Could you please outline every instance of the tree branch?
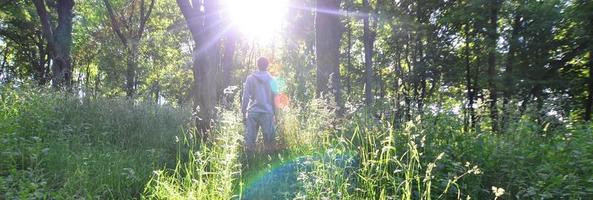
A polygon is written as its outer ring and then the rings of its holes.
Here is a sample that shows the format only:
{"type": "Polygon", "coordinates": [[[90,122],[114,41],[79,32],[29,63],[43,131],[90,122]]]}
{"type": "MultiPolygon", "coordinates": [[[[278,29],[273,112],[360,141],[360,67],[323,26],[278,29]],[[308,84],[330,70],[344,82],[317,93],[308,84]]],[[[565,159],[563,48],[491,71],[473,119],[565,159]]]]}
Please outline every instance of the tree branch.
{"type": "Polygon", "coordinates": [[[148,10],[146,13],[146,15],[144,15],[144,0],[142,0],[141,16],[140,17],[141,21],[140,22],[140,27],[138,31],[138,38],[141,38],[145,28],[145,25],[148,20],[150,16],[155,3],[155,0],[151,0],[148,10]]]}
{"type": "Polygon", "coordinates": [[[107,9],[109,15],[113,30],[114,30],[124,45],[125,46],[127,47],[128,46],[128,42],[126,38],[122,33],[118,22],[116,18],[111,5],[109,2],[109,0],[103,0],[104,3],[107,9]]]}
{"type": "Polygon", "coordinates": [[[33,0],[34,5],[35,5],[38,16],[39,16],[42,28],[42,32],[48,43],[49,48],[52,49],[55,47],[55,42],[52,25],[50,24],[49,17],[44,0],[33,0]]]}
{"type": "Polygon", "coordinates": [[[181,11],[183,15],[187,25],[190,31],[195,42],[198,42],[202,28],[203,22],[201,18],[202,14],[204,14],[200,10],[201,5],[198,0],[176,0],[177,4],[181,11]]]}

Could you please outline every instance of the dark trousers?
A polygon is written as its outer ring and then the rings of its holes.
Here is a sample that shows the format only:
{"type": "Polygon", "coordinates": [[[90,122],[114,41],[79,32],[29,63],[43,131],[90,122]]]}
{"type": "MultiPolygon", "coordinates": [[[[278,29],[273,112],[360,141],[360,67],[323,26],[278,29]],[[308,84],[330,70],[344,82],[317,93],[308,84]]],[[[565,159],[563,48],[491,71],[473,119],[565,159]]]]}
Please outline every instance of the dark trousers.
{"type": "Polygon", "coordinates": [[[253,113],[249,112],[247,115],[245,124],[246,128],[244,140],[245,140],[245,147],[246,151],[251,152],[255,152],[256,148],[256,141],[258,132],[260,127],[261,127],[263,133],[264,139],[264,144],[266,151],[271,150],[274,145],[275,135],[274,124],[273,119],[274,115],[270,113],[253,113]]]}

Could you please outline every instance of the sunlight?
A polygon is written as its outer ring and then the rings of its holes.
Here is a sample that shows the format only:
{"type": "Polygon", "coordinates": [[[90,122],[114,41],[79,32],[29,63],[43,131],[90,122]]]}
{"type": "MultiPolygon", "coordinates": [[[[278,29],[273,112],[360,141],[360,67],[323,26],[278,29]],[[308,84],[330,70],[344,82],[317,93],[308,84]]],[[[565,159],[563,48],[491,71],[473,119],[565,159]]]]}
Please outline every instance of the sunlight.
{"type": "Polygon", "coordinates": [[[223,0],[223,5],[226,11],[229,15],[233,24],[237,27],[238,31],[249,38],[264,42],[271,39],[280,29],[282,21],[287,10],[288,6],[287,0],[223,0]]]}

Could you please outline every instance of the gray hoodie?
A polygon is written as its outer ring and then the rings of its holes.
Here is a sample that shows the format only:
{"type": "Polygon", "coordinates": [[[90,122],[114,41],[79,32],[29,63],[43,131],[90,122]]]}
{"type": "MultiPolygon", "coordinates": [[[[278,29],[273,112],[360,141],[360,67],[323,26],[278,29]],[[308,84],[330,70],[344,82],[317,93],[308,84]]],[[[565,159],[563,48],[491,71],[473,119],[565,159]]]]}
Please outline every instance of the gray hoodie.
{"type": "Polygon", "coordinates": [[[272,77],[269,72],[265,71],[256,71],[247,77],[244,86],[242,100],[242,105],[241,109],[243,114],[250,113],[265,113],[274,114],[274,98],[275,94],[272,89],[272,84],[275,83],[272,77]]]}

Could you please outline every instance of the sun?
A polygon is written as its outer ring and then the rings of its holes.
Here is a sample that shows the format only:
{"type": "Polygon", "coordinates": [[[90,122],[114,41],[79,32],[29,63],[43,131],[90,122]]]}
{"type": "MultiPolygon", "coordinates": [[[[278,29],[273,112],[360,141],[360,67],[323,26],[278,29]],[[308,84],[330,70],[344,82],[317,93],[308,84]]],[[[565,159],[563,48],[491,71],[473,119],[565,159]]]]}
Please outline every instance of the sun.
{"type": "Polygon", "coordinates": [[[263,41],[270,39],[279,32],[288,7],[287,0],[222,0],[224,11],[230,18],[231,23],[237,30],[248,38],[263,41]]]}

